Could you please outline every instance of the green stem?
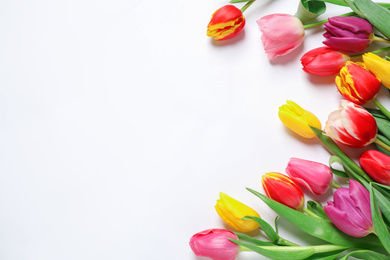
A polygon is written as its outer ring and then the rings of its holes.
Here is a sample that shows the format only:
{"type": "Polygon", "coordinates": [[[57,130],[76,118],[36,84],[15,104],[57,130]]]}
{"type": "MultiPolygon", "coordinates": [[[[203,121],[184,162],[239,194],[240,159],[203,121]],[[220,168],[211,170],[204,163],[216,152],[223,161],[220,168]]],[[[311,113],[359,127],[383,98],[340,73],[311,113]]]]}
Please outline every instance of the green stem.
{"type": "Polygon", "coordinates": [[[303,208],[303,213],[304,211],[307,215],[315,217],[319,218],[321,218],[306,208],[303,208]]]}
{"type": "Polygon", "coordinates": [[[372,101],[379,109],[386,117],[390,119],[390,112],[376,99],[378,98],[374,98],[372,101]]]}
{"type": "Polygon", "coordinates": [[[375,143],[385,149],[390,152],[390,146],[389,146],[383,142],[381,141],[377,138],[376,138],[374,142],[375,143]]]}
{"type": "MultiPolygon", "coordinates": [[[[378,54],[384,52],[390,51],[390,46],[386,46],[388,47],[381,48],[373,51],[371,51],[371,53],[376,54],[378,54]]],[[[357,59],[362,57],[362,54],[357,55],[351,56],[349,57],[352,59],[357,59]]]]}
{"type": "MultiPolygon", "coordinates": [[[[329,21],[327,20],[329,19],[324,19],[326,20],[322,20],[314,23],[309,24],[305,24],[304,27],[306,29],[312,28],[323,24],[329,21]]],[[[352,16],[356,14],[354,12],[350,12],[345,14],[339,15],[339,17],[349,16],[352,16]]]]}
{"type": "Polygon", "coordinates": [[[296,244],[279,236],[277,243],[277,245],[286,246],[298,246],[298,244],[296,244]]]}
{"type": "Polygon", "coordinates": [[[332,182],[332,187],[337,188],[343,187],[339,185],[334,182],[332,182]]]}
{"type": "Polygon", "coordinates": [[[251,5],[257,0],[251,0],[249,1],[240,9],[242,13],[251,5]]]}
{"type": "Polygon", "coordinates": [[[390,44],[390,41],[381,37],[377,36],[373,36],[372,41],[377,41],[386,43],[390,44]]]}

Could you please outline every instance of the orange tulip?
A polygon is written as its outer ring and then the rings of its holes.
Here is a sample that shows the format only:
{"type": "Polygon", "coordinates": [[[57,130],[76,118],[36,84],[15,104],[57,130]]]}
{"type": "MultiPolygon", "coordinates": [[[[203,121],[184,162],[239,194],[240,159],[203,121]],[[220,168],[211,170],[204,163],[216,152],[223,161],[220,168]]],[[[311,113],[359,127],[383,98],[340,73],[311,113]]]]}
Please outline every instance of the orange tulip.
{"type": "Polygon", "coordinates": [[[213,37],[216,41],[226,40],[235,37],[244,27],[245,23],[245,19],[240,9],[239,9],[232,5],[226,5],[219,9],[213,14],[209,23],[207,27],[207,36],[213,37]]]}

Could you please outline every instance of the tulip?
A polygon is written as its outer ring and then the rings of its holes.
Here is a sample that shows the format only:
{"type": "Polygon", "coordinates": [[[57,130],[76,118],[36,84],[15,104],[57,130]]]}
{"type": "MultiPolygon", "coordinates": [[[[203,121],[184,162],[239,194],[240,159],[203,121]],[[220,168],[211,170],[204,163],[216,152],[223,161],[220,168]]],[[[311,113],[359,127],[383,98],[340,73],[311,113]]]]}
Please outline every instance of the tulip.
{"type": "Polygon", "coordinates": [[[264,189],[267,196],[272,199],[291,208],[301,211],[304,206],[304,195],[302,189],[291,179],[289,177],[279,173],[274,172],[270,172],[262,176],[262,185],[264,189]]]}
{"type": "Polygon", "coordinates": [[[355,53],[364,51],[370,44],[372,40],[373,36],[373,28],[371,24],[367,21],[361,18],[353,17],[332,17],[324,24],[326,32],[322,35],[327,39],[323,43],[328,46],[334,49],[342,51],[351,52],[355,53]]]}
{"type": "Polygon", "coordinates": [[[324,131],[328,136],[337,141],[348,146],[355,147],[363,147],[372,143],[375,141],[377,132],[377,125],[373,116],[366,110],[362,107],[346,100],[341,100],[340,102],[339,109],[331,113],[328,118],[324,131]]]}
{"type": "Polygon", "coordinates": [[[363,54],[363,60],[369,70],[379,79],[380,79],[382,84],[386,87],[390,89],[390,61],[388,61],[372,53],[367,53],[363,54]]]}
{"type": "Polygon", "coordinates": [[[337,86],[338,90],[344,98],[356,104],[361,105],[365,104],[375,98],[379,91],[381,86],[381,82],[370,72],[366,69],[364,63],[359,62],[355,63],[349,60],[344,67],[340,70],[340,76],[337,76],[335,81],[337,86]]]}
{"type": "Polygon", "coordinates": [[[342,187],[337,189],[334,195],[334,201],[328,201],[328,205],[324,206],[324,210],[327,216],[338,229],[351,236],[356,237],[363,237],[374,231],[371,213],[370,199],[370,195],[363,185],[351,178],[349,188],[342,187]]]}
{"type": "Polygon", "coordinates": [[[226,40],[234,37],[241,32],[244,27],[245,23],[245,19],[240,9],[239,9],[232,5],[226,5],[214,12],[207,27],[207,36],[213,37],[216,41],[226,40]]]}
{"type": "Polygon", "coordinates": [[[301,63],[304,71],[310,74],[324,76],[335,75],[333,74],[339,73],[340,69],[344,66],[346,62],[350,60],[350,57],[344,53],[333,49],[328,47],[319,47],[308,52],[303,55],[301,59],[301,63]]]}
{"type": "Polygon", "coordinates": [[[197,233],[191,237],[190,242],[190,246],[196,256],[201,256],[208,257],[215,260],[234,260],[239,252],[239,246],[233,242],[228,239],[233,239],[237,240],[238,238],[236,234],[230,231],[223,229],[210,229],[197,233]]]}
{"type": "Polygon", "coordinates": [[[390,185],[390,157],[387,155],[379,151],[370,149],[362,153],[359,157],[359,162],[361,166],[367,173],[372,178],[379,183],[386,185],[390,185]]]}
{"type": "Polygon", "coordinates": [[[278,115],[283,124],[291,130],[301,136],[307,138],[313,138],[317,136],[313,132],[310,127],[311,126],[318,128],[321,128],[321,124],[317,117],[309,111],[305,110],[298,105],[292,101],[287,101],[287,104],[281,106],[279,109],[278,115]]]}
{"type": "Polygon", "coordinates": [[[297,158],[291,158],[286,168],[286,172],[293,181],[302,187],[306,189],[312,193],[316,195],[321,195],[325,193],[332,185],[333,179],[333,175],[331,169],[327,165],[316,162],[301,159],[297,158]]]}
{"type": "Polygon", "coordinates": [[[263,43],[264,49],[267,54],[268,59],[273,59],[276,57],[288,54],[299,46],[303,41],[305,32],[304,31],[304,27],[301,21],[297,17],[287,14],[272,14],[263,17],[256,21],[262,33],[261,39],[263,43]]]}
{"type": "Polygon", "coordinates": [[[248,206],[240,202],[221,192],[220,195],[220,199],[216,202],[215,208],[220,217],[230,226],[235,229],[242,232],[250,232],[259,228],[259,224],[257,222],[250,220],[242,220],[243,217],[248,216],[255,216],[260,218],[259,214],[254,210],[248,206]]]}

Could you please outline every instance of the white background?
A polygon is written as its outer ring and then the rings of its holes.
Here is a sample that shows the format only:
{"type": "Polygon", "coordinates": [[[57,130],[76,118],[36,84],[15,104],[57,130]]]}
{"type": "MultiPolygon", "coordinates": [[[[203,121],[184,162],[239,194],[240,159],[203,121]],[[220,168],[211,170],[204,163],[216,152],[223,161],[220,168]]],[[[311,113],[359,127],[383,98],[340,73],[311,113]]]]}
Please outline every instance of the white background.
{"type": "MultiPolygon", "coordinates": [[[[265,15],[277,12],[295,14],[298,1],[278,0],[272,1],[258,0],[244,13],[247,20],[244,32],[230,41],[216,42],[206,36],[206,27],[213,12],[228,2],[223,0],[171,1],[80,0],[34,1],[0,1],[0,143],[0,260],[128,259],[191,260],[199,259],[192,252],[188,243],[193,234],[208,228],[226,228],[214,209],[219,192],[224,192],[252,207],[266,220],[272,223],[276,214],[244,188],[249,187],[261,191],[261,175],[274,170],[283,173],[290,156],[326,163],[330,155],[318,141],[301,139],[282,125],[277,115],[278,107],[290,99],[314,113],[324,124],[329,113],[337,108],[340,98],[332,78],[309,76],[302,71],[299,59],[306,51],[322,45],[322,28],[307,30],[304,44],[288,56],[269,62],[264,53],[256,20],[265,15]]],[[[281,235],[306,245],[311,239],[281,220],[281,235]]],[[[238,259],[265,259],[254,253],[242,253],[238,259]]],[[[331,198],[331,192],[318,199],[324,203],[331,198]]],[[[346,13],[348,9],[338,8],[333,14],[346,13]]]]}

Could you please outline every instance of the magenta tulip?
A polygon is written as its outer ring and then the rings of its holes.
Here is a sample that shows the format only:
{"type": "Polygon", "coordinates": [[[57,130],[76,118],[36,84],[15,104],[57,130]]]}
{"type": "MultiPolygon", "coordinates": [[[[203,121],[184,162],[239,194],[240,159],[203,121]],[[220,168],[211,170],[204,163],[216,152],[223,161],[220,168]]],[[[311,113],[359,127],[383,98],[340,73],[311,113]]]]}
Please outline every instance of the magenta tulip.
{"type": "Polygon", "coordinates": [[[336,227],[348,235],[355,237],[363,237],[374,231],[371,213],[370,196],[369,192],[365,189],[363,185],[356,181],[351,179],[350,182],[349,188],[338,188],[334,195],[334,201],[328,201],[328,205],[324,206],[325,213],[336,227]]]}
{"type": "Polygon", "coordinates": [[[257,20],[258,25],[262,33],[261,39],[264,45],[264,49],[267,54],[268,59],[273,59],[279,56],[285,55],[289,53],[298,47],[303,41],[305,32],[304,31],[304,27],[301,21],[297,17],[287,14],[272,14],[263,17],[257,20]]]}
{"type": "Polygon", "coordinates": [[[342,51],[351,52],[355,53],[364,51],[370,44],[372,40],[373,36],[373,28],[371,24],[367,21],[361,18],[355,17],[333,17],[328,19],[328,22],[324,24],[324,29],[327,31],[323,34],[326,39],[323,43],[328,46],[334,49],[342,51]]]}
{"type": "Polygon", "coordinates": [[[339,73],[341,69],[350,58],[349,56],[341,52],[328,47],[320,47],[312,50],[304,54],[301,59],[301,63],[304,71],[310,74],[316,75],[325,76],[333,75],[339,73]]]}
{"type": "Polygon", "coordinates": [[[369,149],[362,153],[359,157],[359,162],[361,166],[367,173],[372,178],[379,183],[386,185],[390,185],[390,157],[383,153],[376,150],[369,149]]]}
{"type": "Polygon", "coordinates": [[[312,161],[295,158],[291,158],[286,169],[286,172],[292,180],[294,180],[298,185],[316,195],[321,195],[325,193],[332,185],[333,179],[333,175],[331,169],[327,165],[312,161]]]}
{"type": "Polygon", "coordinates": [[[190,246],[193,251],[197,256],[201,256],[208,257],[215,260],[234,260],[239,252],[239,246],[228,239],[238,239],[237,235],[229,230],[221,229],[210,229],[197,233],[191,237],[190,242],[190,246]]]}
{"type": "Polygon", "coordinates": [[[363,147],[372,143],[375,141],[377,133],[377,125],[373,116],[366,110],[362,107],[346,100],[341,100],[340,103],[339,109],[330,114],[326,123],[325,129],[325,133],[333,139],[348,146],[355,147],[363,147]]]}

